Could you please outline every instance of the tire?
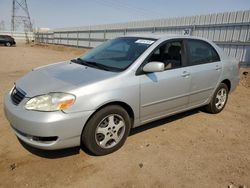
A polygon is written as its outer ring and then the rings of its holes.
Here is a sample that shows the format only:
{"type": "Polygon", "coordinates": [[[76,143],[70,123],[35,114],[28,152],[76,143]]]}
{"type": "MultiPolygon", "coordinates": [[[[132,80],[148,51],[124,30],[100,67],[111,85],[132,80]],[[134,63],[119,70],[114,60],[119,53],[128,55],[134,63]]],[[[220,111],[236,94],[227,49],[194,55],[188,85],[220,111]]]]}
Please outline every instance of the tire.
{"type": "Polygon", "coordinates": [[[10,42],[6,42],[5,45],[5,46],[10,47],[11,45],[11,43],[10,42]]]}
{"type": "Polygon", "coordinates": [[[216,90],[210,102],[206,107],[205,105],[205,110],[210,113],[215,114],[216,114],[222,111],[226,105],[228,98],[229,91],[227,85],[223,83],[220,83],[219,87],[216,90]]]}
{"type": "Polygon", "coordinates": [[[115,105],[111,105],[103,108],[96,112],[90,119],[87,123],[83,131],[81,138],[82,144],[85,145],[90,152],[96,155],[105,155],[113,152],[121,148],[125,142],[128,135],[131,127],[131,123],[130,118],[126,110],[119,106],[115,105]]]}

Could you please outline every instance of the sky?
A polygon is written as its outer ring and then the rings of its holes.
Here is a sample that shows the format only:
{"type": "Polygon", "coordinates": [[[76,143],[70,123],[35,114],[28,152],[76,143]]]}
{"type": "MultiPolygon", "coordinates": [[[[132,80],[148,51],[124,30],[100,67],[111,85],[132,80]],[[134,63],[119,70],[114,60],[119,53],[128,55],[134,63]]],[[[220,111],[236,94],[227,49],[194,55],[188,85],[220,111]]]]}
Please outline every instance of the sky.
{"type": "MultiPolygon", "coordinates": [[[[55,29],[53,28],[75,27],[111,23],[116,23],[141,20],[147,20],[160,18],[164,18],[197,15],[240,10],[250,10],[250,0],[150,0],[76,0],[27,0],[31,19],[32,22],[35,27],[41,27],[55,29]]],[[[6,30],[10,30],[12,4],[12,0],[0,0],[0,22],[4,21],[6,30]]],[[[21,11],[18,11],[18,14],[23,15],[21,11]]]]}

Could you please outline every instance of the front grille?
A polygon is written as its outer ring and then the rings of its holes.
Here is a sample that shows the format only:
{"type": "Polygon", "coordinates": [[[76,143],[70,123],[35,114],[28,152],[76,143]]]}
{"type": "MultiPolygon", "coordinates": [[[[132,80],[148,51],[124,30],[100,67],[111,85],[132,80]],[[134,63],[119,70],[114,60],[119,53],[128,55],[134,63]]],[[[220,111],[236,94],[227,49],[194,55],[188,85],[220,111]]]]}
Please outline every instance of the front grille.
{"type": "Polygon", "coordinates": [[[15,87],[12,91],[11,96],[12,102],[16,105],[18,105],[24,98],[26,94],[22,91],[18,89],[15,87]]]}

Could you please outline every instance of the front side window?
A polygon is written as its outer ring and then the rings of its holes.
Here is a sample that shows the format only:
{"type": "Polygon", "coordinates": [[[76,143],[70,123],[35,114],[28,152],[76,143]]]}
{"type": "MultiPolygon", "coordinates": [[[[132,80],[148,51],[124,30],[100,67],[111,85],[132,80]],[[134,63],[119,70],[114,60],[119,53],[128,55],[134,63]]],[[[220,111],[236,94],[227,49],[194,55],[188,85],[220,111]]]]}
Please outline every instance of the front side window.
{"type": "Polygon", "coordinates": [[[87,62],[90,66],[92,62],[92,64],[104,66],[112,71],[112,70],[116,71],[120,71],[124,70],[132,64],[147,48],[155,42],[155,39],[144,38],[134,37],[122,37],[116,39],[110,40],[95,48],[89,52],[85,55],[80,57],[81,60],[87,62]]]}
{"type": "Polygon", "coordinates": [[[220,61],[220,59],[217,53],[213,47],[211,45],[204,41],[198,40],[189,40],[187,41],[189,56],[189,61],[190,65],[196,65],[213,62],[220,61]]]}
{"type": "Polygon", "coordinates": [[[182,66],[182,51],[183,53],[182,42],[180,41],[176,41],[172,42],[168,42],[158,47],[149,58],[148,61],[149,62],[157,61],[158,62],[163,62],[165,66],[165,70],[169,69],[178,68],[182,66]]]}

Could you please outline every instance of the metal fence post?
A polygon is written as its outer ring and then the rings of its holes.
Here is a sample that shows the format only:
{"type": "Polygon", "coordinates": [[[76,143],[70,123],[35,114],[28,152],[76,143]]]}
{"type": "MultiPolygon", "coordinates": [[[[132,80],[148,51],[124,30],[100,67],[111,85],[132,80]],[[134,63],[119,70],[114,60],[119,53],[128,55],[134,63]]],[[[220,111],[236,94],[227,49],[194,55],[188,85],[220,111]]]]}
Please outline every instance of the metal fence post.
{"type": "Polygon", "coordinates": [[[79,31],[77,29],[77,48],[79,48],[79,31]]]}
{"type": "Polygon", "coordinates": [[[90,48],[91,46],[91,31],[90,29],[88,35],[89,39],[88,37],[89,41],[88,47],[90,48]]]}

